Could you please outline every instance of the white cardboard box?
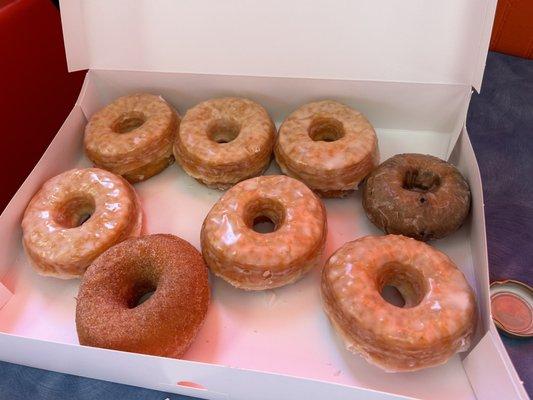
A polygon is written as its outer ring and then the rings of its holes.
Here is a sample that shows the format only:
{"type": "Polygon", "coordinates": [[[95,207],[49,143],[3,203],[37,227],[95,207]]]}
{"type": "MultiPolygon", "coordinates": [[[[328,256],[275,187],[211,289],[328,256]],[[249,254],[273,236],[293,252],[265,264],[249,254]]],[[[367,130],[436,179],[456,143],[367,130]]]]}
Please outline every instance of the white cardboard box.
{"type": "MultiPolygon", "coordinates": [[[[389,399],[409,397],[439,399],[523,399],[528,398],[490,318],[487,254],[481,182],[477,163],[464,125],[472,87],[480,90],[496,0],[405,0],[268,1],[250,0],[70,0],[60,3],[69,69],[89,69],[78,101],[47,151],[0,217],[0,359],[29,366],[210,399],[389,399]],[[421,152],[451,159],[469,181],[473,194],[472,212],[465,226],[450,237],[430,243],[448,254],[457,263],[476,292],[480,313],[479,327],[471,352],[455,356],[447,364],[415,373],[387,374],[346,351],[330,326],[320,306],[318,269],[299,282],[281,289],[250,293],[235,289],[218,279],[212,279],[212,301],[204,327],[183,360],[178,360],[79,346],[74,323],[75,301],[79,280],[64,281],[40,276],[32,271],[22,251],[20,221],[27,202],[45,180],[71,167],[90,165],[82,150],[83,129],[90,115],[117,96],[138,91],[160,93],[183,114],[187,109],[202,100],[223,95],[247,96],[265,105],[278,125],[291,110],[306,102],[326,98],[337,99],[364,112],[377,129],[382,160],[401,152],[421,152]]],[[[199,248],[199,232],[204,216],[222,193],[202,187],[174,164],[157,176],[136,185],[145,211],[147,233],[168,232],[179,235],[199,248]]],[[[364,217],[359,192],[345,199],[326,199],[329,227],[326,255],[358,236],[381,233],[364,217]]],[[[274,161],[268,173],[279,172],[274,161]]]]}

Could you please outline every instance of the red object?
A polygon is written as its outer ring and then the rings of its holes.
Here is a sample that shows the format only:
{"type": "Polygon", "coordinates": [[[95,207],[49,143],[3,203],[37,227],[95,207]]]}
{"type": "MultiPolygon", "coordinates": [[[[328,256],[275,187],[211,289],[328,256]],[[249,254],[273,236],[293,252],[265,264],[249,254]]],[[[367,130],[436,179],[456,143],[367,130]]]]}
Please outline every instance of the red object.
{"type": "Polygon", "coordinates": [[[16,0],[12,1],[0,0],[0,126],[1,144],[0,171],[2,171],[0,197],[0,210],[4,209],[7,204],[39,159],[67,116],[76,100],[84,78],[84,72],[68,73],[66,63],[59,12],[50,0],[16,0]]]}
{"type": "Polygon", "coordinates": [[[491,50],[526,58],[533,59],[533,0],[499,0],[498,2],[490,46],[491,50]]]}
{"type": "Polygon", "coordinates": [[[507,331],[511,331],[512,333],[525,334],[530,333],[533,322],[533,311],[530,305],[523,299],[519,296],[513,293],[507,293],[498,293],[491,298],[491,309],[493,316],[507,331]]]}

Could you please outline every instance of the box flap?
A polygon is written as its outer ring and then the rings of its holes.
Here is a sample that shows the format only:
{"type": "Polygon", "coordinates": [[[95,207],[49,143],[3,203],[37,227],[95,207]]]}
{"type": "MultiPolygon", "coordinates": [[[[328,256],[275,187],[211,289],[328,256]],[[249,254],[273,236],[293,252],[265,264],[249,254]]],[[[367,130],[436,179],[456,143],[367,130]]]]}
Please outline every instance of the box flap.
{"type": "Polygon", "coordinates": [[[303,0],[227,0],[223,1],[197,0],[68,0],[60,3],[69,70],[98,69],[132,70],[262,76],[295,77],[463,84],[480,88],[497,0],[449,0],[440,2],[423,0],[398,1],[394,0],[316,0],[311,2],[303,0]]]}
{"type": "Polygon", "coordinates": [[[508,399],[527,400],[528,396],[521,381],[500,340],[494,326],[492,326],[482,339],[463,361],[463,365],[467,374],[469,380],[475,392],[478,399],[508,399]]]}

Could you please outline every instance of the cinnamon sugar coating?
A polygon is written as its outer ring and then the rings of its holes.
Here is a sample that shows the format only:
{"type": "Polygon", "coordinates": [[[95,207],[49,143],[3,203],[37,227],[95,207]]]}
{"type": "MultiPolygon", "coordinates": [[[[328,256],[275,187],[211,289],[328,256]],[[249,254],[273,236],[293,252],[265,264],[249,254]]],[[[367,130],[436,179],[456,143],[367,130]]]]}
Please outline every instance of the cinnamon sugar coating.
{"type": "Polygon", "coordinates": [[[344,340],[348,350],[361,355],[368,361],[390,372],[418,370],[444,363],[457,352],[469,349],[476,322],[476,307],[474,294],[461,272],[446,255],[422,242],[399,235],[382,236],[367,236],[345,244],[330,257],[323,270],[321,290],[325,310],[333,326],[344,340]],[[396,286],[406,302],[403,308],[390,304],[380,294],[383,287],[389,285],[396,286]]]}
{"type": "Polygon", "coordinates": [[[260,290],[278,287],[294,282],[319,263],[324,248],[327,232],[327,225],[325,208],[319,198],[302,183],[289,177],[280,175],[251,178],[234,186],[215,204],[204,220],[201,232],[201,242],[203,256],[212,272],[238,288],[249,290],[260,290]],[[274,223],[275,231],[267,233],[260,233],[253,230],[254,221],[266,217],[274,223]]]}
{"type": "Polygon", "coordinates": [[[243,180],[262,174],[269,164],[275,139],[275,127],[266,110],[260,105],[250,100],[243,98],[228,97],[208,100],[201,103],[187,111],[181,123],[178,135],[174,144],[174,154],[176,159],[188,174],[209,187],[224,190],[243,180]]]}
{"type": "Polygon", "coordinates": [[[180,118],[176,111],[162,97],[150,94],[141,93],[121,97],[115,100],[92,116],[85,129],[84,145],[87,156],[96,166],[113,172],[124,177],[129,181],[133,183],[145,180],[160,172],[173,162],[172,145],[178,129],[180,118]]]}
{"type": "Polygon", "coordinates": [[[76,326],[80,344],[85,345],[146,354],[178,358],[182,356],[192,343],[206,316],[210,294],[207,269],[199,252],[187,242],[175,236],[167,234],[156,234],[128,240],[111,248],[95,260],[83,277],[77,300],[76,317],[76,326]],[[140,304],[139,300],[144,294],[154,291],[152,296],[140,304]]]}
{"type": "Polygon", "coordinates": [[[127,238],[139,235],[142,227],[142,210],[137,196],[132,186],[122,178],[107,171],[95,168],[69,170],[46,181],[41,188],[32,198],[25,211],[22,222],[23,244],[28,257],[39,274],[65,278],[72,278],[80,276],[95,258],[111,246],[127,238]]]}
{"type": "Polygon", "coordinates": [[[340,103],[330,100],[326,100],[305,104],[288,116],[281,125],[274,151],[277,162],[284,173],[306,183],[312,190],[325,197],[343,197],[358,187],[359,183],[379,163],[378,141],[373,127],[361,113],[340,103]]]}
{"type": "Polygon", "coordinates": [[[470,209],[471,197],[469,186],[465,179],[453,165],[433,156],[420,154],[400,154],[392,157],[384,162],[368,176],[363,188],[363,206],[368,217],[374,224],[386,233],[400,234],[425,241],[444,237],[455,231],[461,226],[468,215],[470,209]]]}

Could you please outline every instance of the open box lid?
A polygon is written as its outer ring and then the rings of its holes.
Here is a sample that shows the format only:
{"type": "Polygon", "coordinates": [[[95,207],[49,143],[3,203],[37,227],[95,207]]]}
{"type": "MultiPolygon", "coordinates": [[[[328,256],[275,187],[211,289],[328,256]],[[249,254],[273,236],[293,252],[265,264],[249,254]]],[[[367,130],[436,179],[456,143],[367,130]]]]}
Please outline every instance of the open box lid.
{"type": "Polygon", "coordinates": [[[71,71],[89,68],[96,69],[129,70],[261,76],[294,77],[457,84],[472,86],[479,91],[481,84],[497,0],[454,0],[438,1],[416,0],[399,1],[395,0],[222,0],[61,0],[61,10],[68,64],[71,71]]]}

